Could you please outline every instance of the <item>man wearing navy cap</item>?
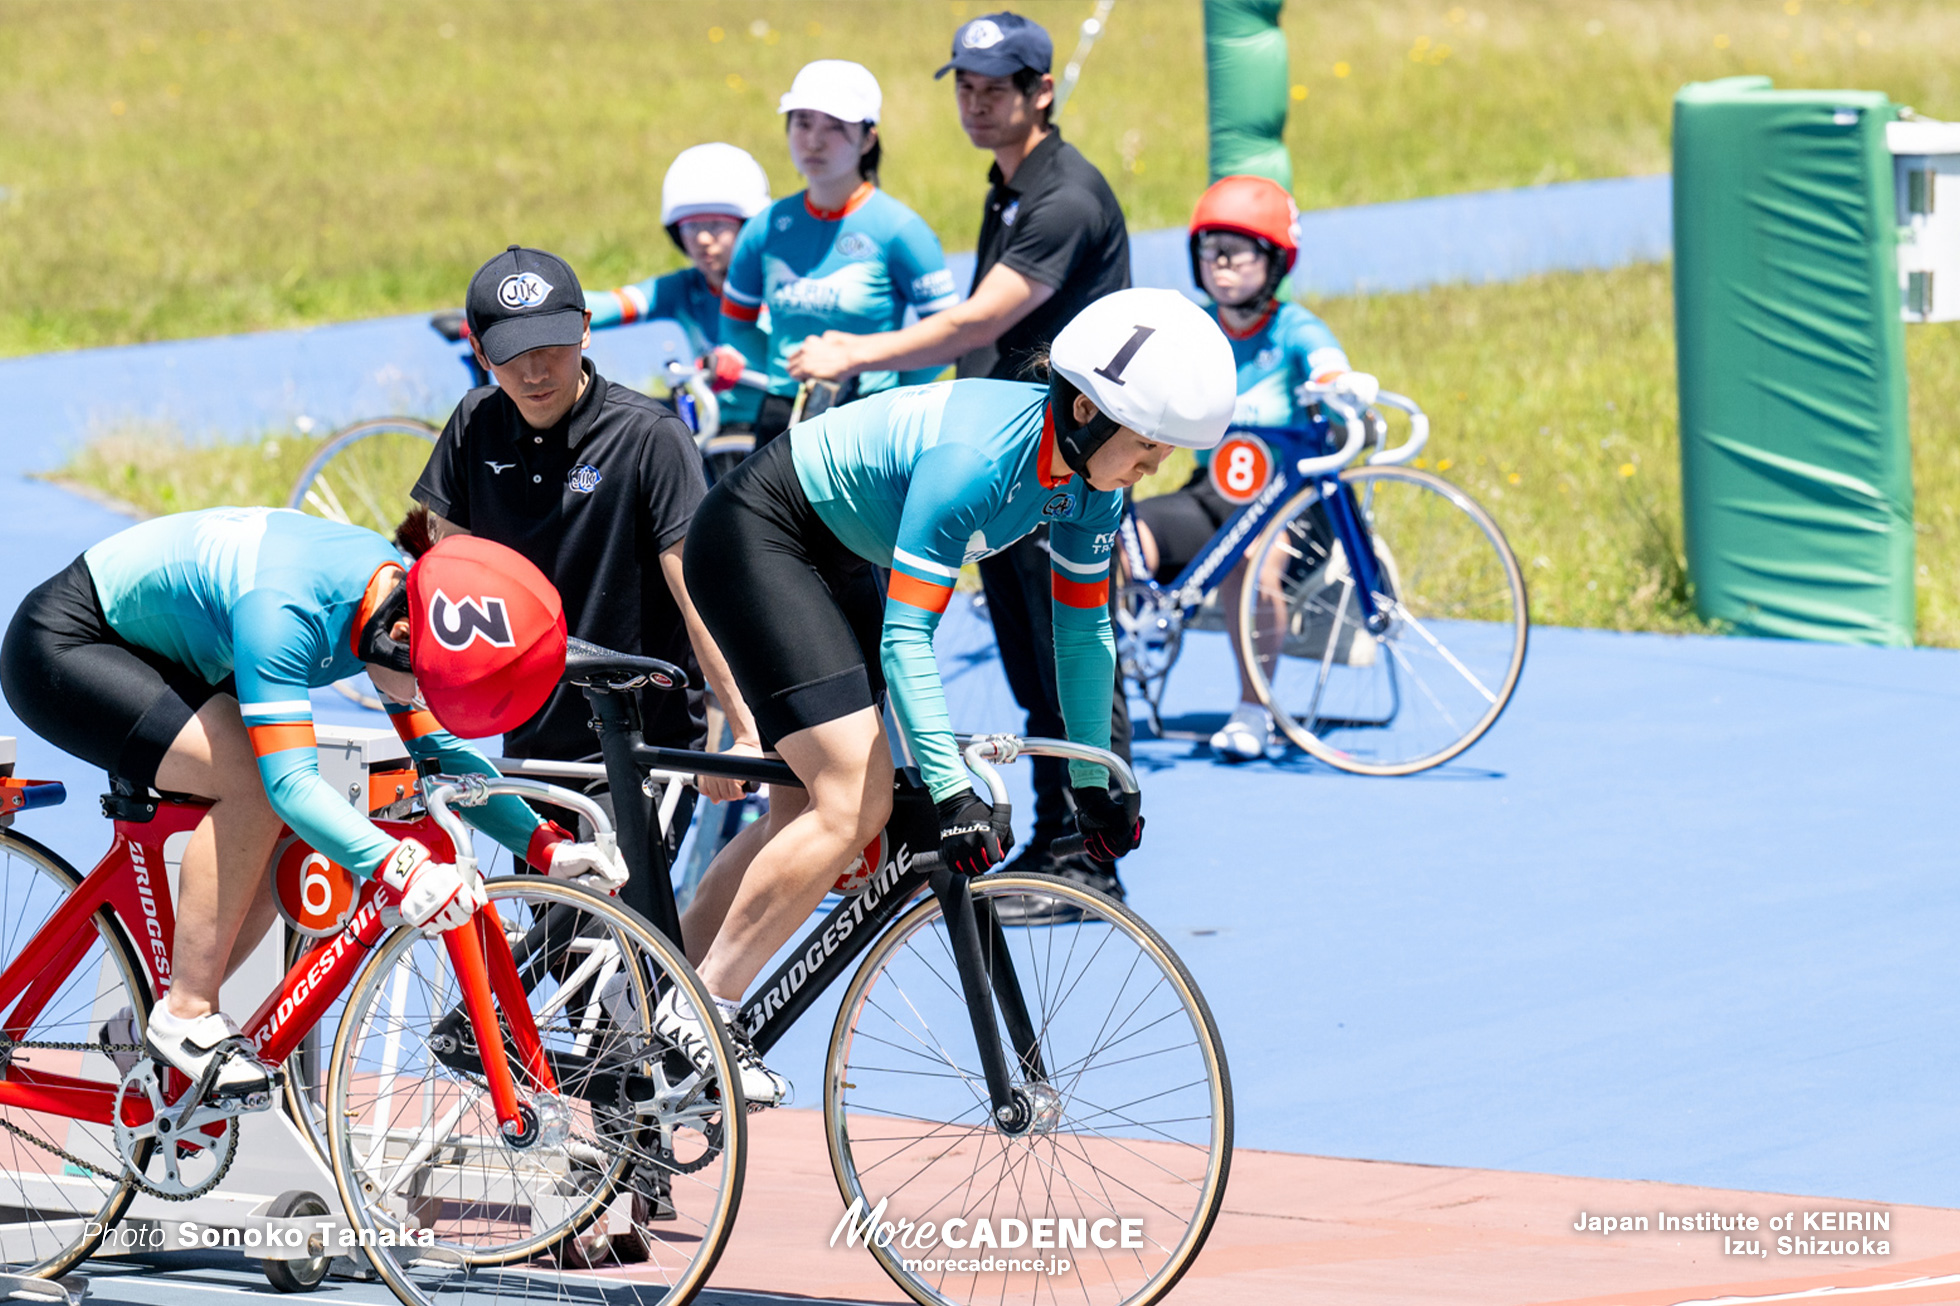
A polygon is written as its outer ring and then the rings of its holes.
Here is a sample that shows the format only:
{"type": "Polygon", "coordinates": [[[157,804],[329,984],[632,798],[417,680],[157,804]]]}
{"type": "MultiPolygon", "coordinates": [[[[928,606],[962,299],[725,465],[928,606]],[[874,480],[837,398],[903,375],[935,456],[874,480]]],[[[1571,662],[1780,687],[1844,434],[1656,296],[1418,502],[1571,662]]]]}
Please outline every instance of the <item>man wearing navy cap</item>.
{"type": "MultiPolygon", "coordinates": [[[[687,595],[679,562],[686,532],[706,487],[692,432],[669,408],[631,389],[607,382],[584,357],[590,318],[578,277],[562,258],[513,245],[484,264],[471,280],[466,304],[472,349],[497,384],[470,391],[452,414],[411,494],[433,514],[432,534],[474,533],[514,549],[536,564],[560,591],[570,635],[618,651],[657,657],[703,671],[729,715],[737,743],[755,749],[755,729],[723,660],[687,595]]],[[[587,760],[599,751],[581,692],[561,685],[534,717],[504,737],[504,752],[518,758],[587,760]]],[[[681,748],[700,746],[704,734],[701,695],[647,690],[640,699],[646,741],[681,748]]],[[[684,796],[669,828],[668,856],[692,813],[692,794],[684,796]]],[[[700,790],[718,800],[740,796],[735,782],[703,779],[700,790]]],[[[636,880],[621,896],[646,915],[651,901],[636,880]]]]}
{"type": "MultiPolygon", "coordinates": [[[[934,76],[954,73],[961,123],[973,144],[995,156],[977,249],[975,279],[967,300],[905,329],[868,336],[831,332],[807,341],[786,360],[793,375],[842,379],[864,370],[917,368],[957,361],[959,376],[1026,379],[1030,361],[1044,354],[1056,334],[1089,302],[1130,285],[1127,232],[1120,206],[1101,174],[1049,121],[1054,94],[1051,38],[1039,24],[1009,11],[974,18],[957,29],[950,59],[934,76]]],[[[1053,655],[1050,569],[1045,531],[1038,531],[979,564],[1005,671],[1032,735],[1063,735],[1053,655]]],[[[1055,871],[1119,897],[1124,893],[1112,867],[1077,856],[1056,859],[1049,846],[1070,829],[1066,765],[1057,759],[1035,759],[1035,827],[1014,863],[1018,869],[1055,871]]],[[[1127,758],[1130,726],[1120,687],[1113,687],[1112,746],[1127,758]]],[[[1031,910],[1059,915],[1073,909],[1055,899],[1031,910]]]]}

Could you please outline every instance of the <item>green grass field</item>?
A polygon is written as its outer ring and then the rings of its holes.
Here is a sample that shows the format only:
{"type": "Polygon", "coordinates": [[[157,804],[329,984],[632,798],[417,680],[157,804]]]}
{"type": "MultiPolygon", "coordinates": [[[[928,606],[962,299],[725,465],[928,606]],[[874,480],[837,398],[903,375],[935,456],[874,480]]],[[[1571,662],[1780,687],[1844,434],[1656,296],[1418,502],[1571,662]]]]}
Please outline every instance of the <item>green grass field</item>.
{"type": "MultiPolygon", "coordinates": [[[[1425,405],[1435,432],[1422,463],[1466,488],[1499,520],[1526,570],[1536,622],[1653,631],[1702,630],[1691,609],[1682,554],[1670,277],[1663,264],[1610,272],[1549,276],[1518,283],[1322,301],[1314,305],[1337,329],[1355,358],[1425,405]]],[[[1920,642],[1960,647],[1960,606],[1948,581],[1960,561],[1960,326],[1908,329],[1919,526],[1920,642]]],[[[189,449],[141,432],[93,445],[63,476],[147,512],[179,511],[222,503],[282,503],[315,444],[283,434],[262,443],[189,449]]],[[[1161,472],[1159,486],[1182,483],[1188,462],[1161,472]]]]}
{"type": "MultiPolygon", "coordinates": [[[[596,287],[663,271],[677,258],[657,226],[658,180],[675,151],[703,139],[731,139],[760,157],[781,194],[794,188],[773,106],[798,66],[812,57],[858,57],[881,77],[886,95],[886,184],[958,249],[972,247],[986,163],[959,132],[948,83],[931,81],[957,22],[987,6],[942,0],[662,3],[352,0],[326,7],[289,0],[154,3],[0,0],[0,354],[260,329],[432,308],[459,301],[469,270],[512,239],[557,249],[596,287]]],[[[1669,99],[1682,82],[1745,71],[1770,72],[1781,84],[1877,87],[1936,116],[1960,117],[1952,51],[1960,48],[1960,7],[1911,0],[1435,0],[1296,0],[1286,14],[1296,98],[1290,128],[1300,203],[1309,208],[1540,182],[1666,170],[1669,99]]],[[[1136,230],[1183,223],[1206,177],[1201,8],[1195,0],[1120,0],[1064,120],[1067,131],[1109,175],[1136,230]]],[[[1065,61],[1090,0],[1031,0],[1019,6],[1049,26],[1065,61]]]]}

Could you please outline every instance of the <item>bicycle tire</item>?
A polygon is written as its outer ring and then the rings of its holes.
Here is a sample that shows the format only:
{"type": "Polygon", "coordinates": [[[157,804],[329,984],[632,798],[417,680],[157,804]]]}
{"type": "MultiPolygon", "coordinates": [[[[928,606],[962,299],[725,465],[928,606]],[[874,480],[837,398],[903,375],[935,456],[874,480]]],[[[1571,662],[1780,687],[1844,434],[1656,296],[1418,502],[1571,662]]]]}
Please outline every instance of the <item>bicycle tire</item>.
{"type": "MultiPolygon", "coordinates": [[[[871,1252],[899,1288],[922,1306],[1023,1300],[1082,1300],[1086,1306],[1146,1306],[1169,1293],[1200,1252],[1222,1205],[1232,1156],[1233,1114],[1229,1067],[1209,1007],[1180,959],[1146,922],[1110,898],[1058,877],[1005,873],[972,882],[976,902],[1035,897],[1060,898],[1080,909],[1083,918],[1063,924],[1004,926],[1006,946],[1028,1002],[1050,1081],[1059,1081],[1053,1124],[1010,1138],[995,1128],[977,1054],[954,1055],[933,1030],[953,1030],[952,1041],[970,1041],[971,1026],[937,898],[922,899],[873,943],[844,994],[826,1062],[824,1112],[832,1166],[844,1203],[867,1212],[888,1200],[885,1221],[973,1218],[986,1202],[970,1195],[984,1174],[1000,1173],[987,1218],[1083,1220],[1091,1233],[1096,1219],[1145,1216],[1149,1258],[1123,1250],[1118,1268],[1096,1247],[1093,1261],[1044,1278],[1013,1274],[906,1269],[903,1261],[943,1261],[927,1249],[870,1245],[871,1252]],[[1076,1038],[1091,1028],[1100,1047],[1078,1056],[1076,1038]],[[1122,1196],[1076,1215],[1095,1190],[1122,1196]],[[1154,967],[1156,977],[1138,998],[1132,991],[1136,975],[1154,967]],[[1098,1015],[1097,993],[1116,984],[1109,1012],[1098,1015]],[[884,1093],[900,1093],[907,1110],[878,1104],[884,1093]],[[1126,1097],[1117,1106],[1094,1101],[1106,1088],[1126,1097]],[[1188,1037],[1188,1043],[1148,1051],[1145,1044],[1188,1037]],[[1124,1045],[1109,1065],[1091,1064],[1118,1043],[1124,1045]],[[931,1157],[913,1150],[924,1139],[934,1140],[931,1157]],[[1079,1165],[1096,1170],[1093,1180],[1068,1172],[1079,1165]],[[917,1064],[879,1066],[910,1054],[917,1064]],[[921,1193],[919,1204],[905,1202],[907,1188],[921,1193]],[[985,1156],[991,1141],[1001,1146],[997,1159],[985,1156]],[[1064,1010],[1079,995],[1088,1009],[1064,1010]],[[917,1105],[933,1091],[946,1101],[917,1105]],[[900,1169],[872,1177],[893,1160],[900,1169]],[[1120,934],[1132,947],[1110,947],[1120,934]],[[1003,1197],[1016,1209],[999,1213],[1003,1197]]],[[[1020,1064],[1002,1036],[1010,1068],[1020,1064]]]]}
{"type": "MultiPolygon", "coordinates": [[[[398,416],[363,420],[332,432],[299,475],[285,507],[347,524],[360,525],[389,537],[412,503],[408,493],[428,456],[422,445],[434,445],[439,429],[422,419],[398,416]]],[[[344,697],[369,710],[385,711],[384,702],[361,687],[363,675],[336,682],[333,688],[344,697]]]]}
{"type": "Polygon", "coordinates": [[[1237,617],[1241,666],[1283,735],[1308,754],[1345,772],[1395,777],[1430,769],[1457,757],[1486,734],[1507,707],[1523,670],[1529,638],[1528,598],[1522,569],[1497,523],[1463,491],[1434,474],[1406,467],[1363,467],[1342,472],[1372,539],[1384,579],[1374,598],[1390,624],[1379,636],[1365,630],[1352,572],[1321,505],[1319,486],[1307,486],[1289,500],[1250,548],[1237,617]],[[1285,643],[1270,676],[1255,653],[1261,589],[1255,578],[1271,573],[1286,593],[1285,643]]]}
{"type": "MultiPolygon", "coordinates": [[[[65,1164],[48,1151],[9,1133],[0,1133],[0,1242],[10,1252],[0,1271],[38,1278],[57,1278],[90,1255],[125,1212],[138,1190],[118,1154],[111,1127],[20,1108],[7,1108],[6,1119],[51,1144],[122,1175],[115,1183],[65,1164]],[[44,1214],[57,1201],[66,1203],[66,1219],[47,1219],[44,1214]],[[23,1260],[12,1253],[22,1245],[30,1249],[23,1260]]],[[[8,1035],[21,1041],[96,1042],[101,1022],[127,1000],[140,1035],[153,1003],[145,973],[119,923],[105,910],[91,918],[99,936],[44,1005],[41,1017],[24,1029],[8,1028],[8,1035]]],[[[39,842],[14,830],[0,830],[0,971],[10,964],[84,878],[69,863],[39,842]]],[[[75,1052],[16,1053],[9,1066],[44,1057],[64,1072],[101,1076],[104,1087],[114,1087],[121,1073],[105,1053],[75,1052]]],[[[146,1139],[136,1163],[146,1165],[155,1143],[146,1139]]]]}
{"type": "MultiPolygon", "coordinates": [[[[577,965],[543,962],[528,983],[548,1051],[557,1061],[568,1136],[520,1150],[508,1145],[466,1064],[468,1045],[437,1047],[438,1028],[473,1039],[467,1020],[456,1024],[443,942],[401,927],[381,941],[352,987],[334,1044],[327,1090],[331,1160],[338,1192],[375,1271],[403,1303],[484,1306],[504,1299],[531,1300],[558,1274],[589,1284],[593,1241],[560,1250],[602,1221],[610,1232],[624,1214],[637,1251],[631,1277],[611,1284],[610,1301],[684,1304],[700,1290],[724,1247],[738,1208],[746,1155],[746,1121],[731,1049],[716,1021],[713,1075],[697,1083],[688,1110],[654,1118],[642,1099],[623,1095],[691,1075],[684,1058],[644,1033],[659,986],[679,983],[700,1011],[714,1011],[711,998],[680,954],[640,917],[606,897],[545,877],[527,874],[485,883],[509,937],[520,937],[549,910],[570,909],[548,927],[584,946],[577,965]],[[386,1247],[412,1228],[429,1228],[434,1247],[386,1247]],[[660,1199],[673,1216],[668,1222],[653,1209],[660,1199]],[[643,1217],[635,1195],[650,1198],[643,1217]]],[[[536,1105],[519,1062],[512,1060],[521,1095],[536,1105]]]]}

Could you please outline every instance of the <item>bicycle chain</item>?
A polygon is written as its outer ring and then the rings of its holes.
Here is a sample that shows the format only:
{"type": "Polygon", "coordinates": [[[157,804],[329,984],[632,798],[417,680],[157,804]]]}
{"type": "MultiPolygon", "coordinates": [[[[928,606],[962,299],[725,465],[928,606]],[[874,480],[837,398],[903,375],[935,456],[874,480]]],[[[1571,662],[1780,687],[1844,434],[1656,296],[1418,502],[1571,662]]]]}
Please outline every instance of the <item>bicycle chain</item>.
{"type": "MultiPolygon", "coordinates": [[[[127,1163],[121,1172],[112,1172],[82,1158],[47,1140],[34,1136],[0,1114],[0,1128],[30,1144],[54,1155],[69,1165],[113,1183],[120,1183],[127,1179],[142,1193],[169,1202],[191,1201],[208,1193],[225,1177],[236,1158],[238,1150],[235,1141],[216,1173],[194,1191],[177,1195],[159,1189],[127,1163]]],[[[143,1045],[121,1045],[90,1042],[24,1041],[0,1041],[0,1064],[6,1064],[17,1050],[38,1050],[111,1053],[118,1052],[144,1052],[143,1045]]],[[[237,1117],[233,1116],[227,1120],[227,1128],[237,1129],[237,1117]]]]}

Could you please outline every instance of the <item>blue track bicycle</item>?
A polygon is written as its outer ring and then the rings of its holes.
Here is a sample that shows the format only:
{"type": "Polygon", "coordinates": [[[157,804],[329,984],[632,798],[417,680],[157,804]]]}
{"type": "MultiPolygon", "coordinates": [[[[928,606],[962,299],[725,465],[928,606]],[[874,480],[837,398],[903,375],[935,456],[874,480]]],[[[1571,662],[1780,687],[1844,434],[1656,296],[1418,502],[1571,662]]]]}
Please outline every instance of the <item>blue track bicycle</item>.
{"type": "MultiPolygon", "coordinates": [[[[1439,765],[1465,751],[1494,724],[1510,699],[1523,667],[1529,632],[1524,576],[1498,525],[1468,495],[1438,476],[1409,466],[1428,438],[1428,420],[1413,401],[1384,391],[1366,412],[1340,412],[1324,402],[1304,428],[1235,426],[1212,456],[1211,483],[1238,510],[1175,580],[1162,585],[1149,575],[1133,516],[1125,515],[1119,544],[1127,567],[1116,614],[1119,664],[1130,692],[1142,700],[1159,735],[1164,734],[1161,699],[1186,629],[1231,629],[1243,673],[1285,738],[1312,756],[1346,772],[1402,776],[1439,765]],[[1382,408],[1408,414],[1409,438],[1392,448],[1382,408]]],[[[1302,386],[1303,402],[1324,398],[1324,390],[1302,386]]]]}

